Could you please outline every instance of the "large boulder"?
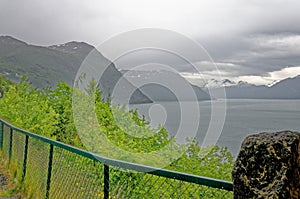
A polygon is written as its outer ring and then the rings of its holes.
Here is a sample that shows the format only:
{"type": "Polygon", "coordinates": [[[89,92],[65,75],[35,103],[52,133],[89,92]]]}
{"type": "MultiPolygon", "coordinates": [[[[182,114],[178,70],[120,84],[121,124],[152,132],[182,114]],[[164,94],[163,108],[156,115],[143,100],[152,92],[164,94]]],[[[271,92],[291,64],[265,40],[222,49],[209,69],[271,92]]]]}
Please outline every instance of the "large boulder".
{"type": "Polygon", "coordinates": [[[238,199],[257,198],[272,198],[284,199],[289,198],[296,199],[300,199],[300,133],[288,131],[282,131],[284,132],[268,133],[260,133],[246,137],[243,142],[232,172],[234,188],[234,198],[238,199]]]}

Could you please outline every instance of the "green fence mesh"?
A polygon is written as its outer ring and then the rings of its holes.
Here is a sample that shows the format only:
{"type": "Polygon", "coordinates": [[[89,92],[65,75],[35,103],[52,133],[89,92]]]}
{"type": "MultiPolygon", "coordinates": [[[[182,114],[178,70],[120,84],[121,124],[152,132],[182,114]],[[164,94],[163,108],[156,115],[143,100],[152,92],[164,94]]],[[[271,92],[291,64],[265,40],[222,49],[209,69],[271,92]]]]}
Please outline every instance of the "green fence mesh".
{"type": "Polygon", "coordinates": [[[54,150],[54,154],[52,171],[51,184],[50,194],[51,198],[98,198],[103,198],[103,165],[100,163],[85,157],[61,148],[55,147],[54,150]]]}
{"type": "Polygon", "coordinates": [[[28,192],[33,195],[38,197],[41,198],[45,197],[46,193],[46,188],[47,178],[48,168],[49,146],[49,145],[39,140],[33,139],[29,139],[28,148],[28,152],[27,169],[25,179],[25,184],[27,191],[28,192]]]}
{"type": "Polygon", "coordinates": [[[3,149],[2,151],[4,152],[2,152],[5,159],[9,159],[9,148],[10,132],[10,128],[8,126],[4,125],[3,130],[3,149]]]}
{"type": "Polygon", "coordinates": [[[110,169],[110,191],[112,198],[130,198],[134,199],[143,198],[166,198],[164,199],[182,198],[233,198],[232,192],[225,190],[210,187],[174,179],[161,176],[157,176],[150,174],[144,173],[140,173],[129,171],[125,171],[120,168],[114,168],[114,167],[110,169]]]}
{"type": "MultiPolygon", "coordinates": [[[[24,185],[27,192],[31,198],[75,198],[86,199],[93,198],[128,198],[132,199],[149,198],[164,198],[168,199],[179,198],[233,198],[232,188],[228,188],[228,182],[224,182],[224,187],[215,188],[199,183],[192,183],[187,180],[177,178],[172,176],[172,171],[164,171],[167,175],[159,174],[161,175],[134,171],[136,169],[125,169],[121,166],[111,165],[101,159],[98,159],[81,150],[32,134],[16,128],[0,120],[0,124],[4,123],[3,130],[0,126],[0,138],[3,138],[2,155],[5,159],[10,160],[9,165],[16,172],[16,176],[21,182],[24,177],[24,185]],[[26,145],[26,135],[29,139],[26,145]]],[[[210,180],[210,184],[219,183],[218,180],[210,180]]],[[[186,175],[186,179],[190,176],[186,175]]]]}
{"type": "Polygon", "coordinates": [[[11,163],[10,167],[14,167],[16,171],[16,175],[19,179],[21,177],[22,173],[23,163],[24,155],[25,137],[24,135],[17,132],[18,131],[13,131],[12,138],[12,148],[11,163]]]}

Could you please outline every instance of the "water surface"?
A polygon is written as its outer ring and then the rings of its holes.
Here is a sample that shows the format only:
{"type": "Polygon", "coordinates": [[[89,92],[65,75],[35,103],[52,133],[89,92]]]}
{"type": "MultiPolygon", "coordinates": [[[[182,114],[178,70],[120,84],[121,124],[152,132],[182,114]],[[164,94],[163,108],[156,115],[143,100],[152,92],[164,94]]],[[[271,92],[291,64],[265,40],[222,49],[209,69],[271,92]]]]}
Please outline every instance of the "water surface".
{"type": "MultiPolygon", "coordinates": [[[[226,115],[224,125],[220,132],[215,132],[215,135],[220,134],[217,144],[221,146],[227,146],[234,155],[237,155],[239,148],[244,137],[250,134],[261,132],[265,132],[287,130],[291,130],[300,131],[300,100],[265,100],[231,99],[226,101],[226,115]]],[[[137,108],[140,114],[145,115],[146,119],[150,121],[153,127],[157,126],[160,123],[164,124],[165,128],[169,131],[171,136],[177,133],[182,129],[186,132],[180,132],[184,135],[191,135],[197,132],[192,132],[198,120],[199,124],[196,137],[201,143],[206,134],[209,124],[215,126],[218,122],[221,123],[221,119],[217,119],[211,120],[211,102],[207,101],[203,101],[201,102],[183,102],[185,109],[183,110],[179,107],[183,107],[177,102],[158,102],[151,104],[134,105],[129,108],[137,108]],[[198,111],[200,113],[200,117],[196,121],[198,111]],[[181,123],[184,127],[179,128],[181,123]],[[199,107],[197,111],[195,105],[199,107]],[[182,111],[186,112],[182,115],[182,111]]],[[[213,103],[215,107],[223,107],[224,101],[220,100],[213,103]]],[[[222,111],[222,108],[215,108],[219,111],[222,111]]]]}

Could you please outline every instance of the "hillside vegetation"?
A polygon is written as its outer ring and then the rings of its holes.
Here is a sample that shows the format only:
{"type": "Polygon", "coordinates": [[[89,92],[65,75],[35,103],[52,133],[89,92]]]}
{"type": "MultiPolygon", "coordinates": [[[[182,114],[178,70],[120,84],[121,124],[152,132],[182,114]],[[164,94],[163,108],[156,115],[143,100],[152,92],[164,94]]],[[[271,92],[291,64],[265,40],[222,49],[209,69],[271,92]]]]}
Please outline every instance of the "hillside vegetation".
{"type": "MultiPolygon", "coordinates": [[[[103,100],[100,93],[97,89],[89,94],[96,98],[94,106],[100,127],[99,132],[103,133],[109,140],[123,150],[135,153],[145,153],[155,151],[171,143],[172,147],[169,151],[170,154],[178,153],[186,150],[178,159],[172,162],[167,168],[168,169],[216,178],[227,180],[231,180],[231,173],[233,157],[227,149],[213,146],[203,149],[199,147],[197,141],[191,139],[187,145],[178,145],[175,139],[169,138],[168,133],[162,126],[157,129],[151,129],[149,123],[139,116],[135,110],[127,111],[122,107],[111,105],[108,100],[103,100]],[[131,136],[138,133],[151,134],[152,137],[142,138],[131,136]],[[118,111],[120,118],[115,118],[113,112],[118,111]],[[127,123],[129,119],[134,122],[127,123]]],[[[72,97],[73,89],[64,82],[60,82],[55,89],[50,89],[40,90],[33,88],[26,82],[24,77],[19,85],[4,78],[0,78],[0,87],[4,92],[3,98],[0,99],[0,117],[5,119],[17,126],[24,129],[78,147],[86,149],[81,140],[86,139],[84,143],[89,139],[78,135],[73,119],[72,110],[72,97]]],[[[127,161],[136,162],[135,157],[115,156],[127,161]]],[[[102,155],[107,155],[111,152],[103,149],[94,151],[102,155]]],[[[157,158],[170,158],[166,156],[157,158]]],[[[114,158],[114,154],[109,154],[114,158]]],[[[157,159],[158,162],[163,160],[157,159]]]]}

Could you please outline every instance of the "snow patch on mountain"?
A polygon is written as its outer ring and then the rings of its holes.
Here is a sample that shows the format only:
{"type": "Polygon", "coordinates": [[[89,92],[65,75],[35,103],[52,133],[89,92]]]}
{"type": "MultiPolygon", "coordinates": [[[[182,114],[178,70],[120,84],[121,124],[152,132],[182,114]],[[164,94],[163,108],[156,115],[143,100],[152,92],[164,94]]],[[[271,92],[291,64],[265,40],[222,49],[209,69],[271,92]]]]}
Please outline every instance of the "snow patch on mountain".
{"type": "MultiPolygon", "coordinates": [[[[234,86],[241,87],[246,87],[253,86],[253,84],[251,84],[245,81],[240,81],[236,82],[229,79],[221,79],[223,80],[212,79],[197,81],[196,83],[192,81],[190,81],[189,77],[187,77],[183,74],[179,73],[177,74],[181,76],[184,78],[192,84],[199,86],[201,88],[209,89],[212,88],[232,87],[234,86]]],[[[161,70],[146,71],[136,70],[120,70],[121,74],[122,72],[126,77],[143,79],[145,80],[150,78],[151,77],[162,75],[167,75],[174,74],[174,72],[161,70]]],[[[169,76],[164,76],[167,77],[169,76]]]]}
{"type": "Polygon", "coordinates": [[[211,79],[207,80],[203,80],[203,85],[199,85],[200,87],[207,88],[214,88],[231,87],[235,86],[238,87],[248,87],[254,85],[244,81],[240,81],[236,82],[228,79],[218,80],[214,79],[211,79]]]}
{"type": "Polygon", "coordinates": [[[266,85],[267,87],[271,87],[275,85],[281,81],[282,80],[275,80],[271,83],[266,85]]]}
{"type": "Polygon", "coordinates": [[[77,51],[81,49],[86,49],[84,48],[92,49],[93,47],[88,44],[84,42],[79,42],[71,41],[73,42],[69,42],[64,44],[53,45],[48,47],[48,48],[58,50],[65,52],[73,52],[77,51]]]}

